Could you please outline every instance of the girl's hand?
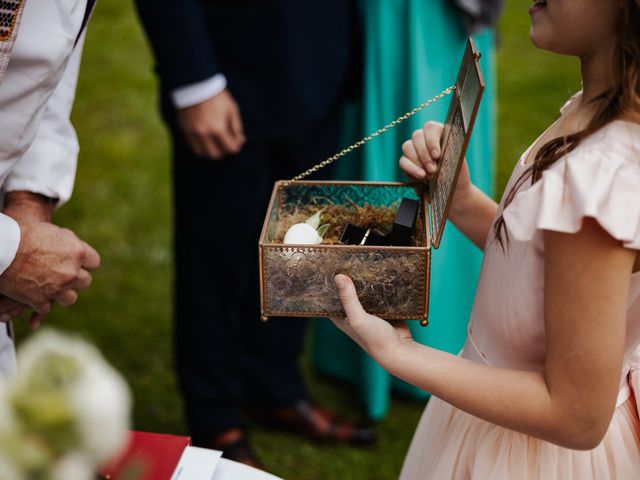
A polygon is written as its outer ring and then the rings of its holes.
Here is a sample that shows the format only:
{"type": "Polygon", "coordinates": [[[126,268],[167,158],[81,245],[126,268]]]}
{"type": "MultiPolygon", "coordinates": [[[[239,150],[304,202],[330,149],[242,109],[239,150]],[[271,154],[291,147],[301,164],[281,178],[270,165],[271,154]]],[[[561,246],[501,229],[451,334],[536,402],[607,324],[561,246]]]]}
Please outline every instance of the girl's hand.
{"type": "MultiPolygon", "coordinates": [[[[438,168],[438,163],[441,157],[441,145],[444,129],[443,124],[437,122],[429,121],[420,129],[414,132],[411,139],[403,143],[402,148],[403,155],[398,164],[410,181],[423,182],[436,176],[438,168]]],[[[472,190],[468,166],[465,158],[462,166],[455,189],[454,198],[454,206],[472,190]]]]}
{"type": "Polygon", "coordinates": [[[334,279],[342,305],[346,314],[346,318],[331,318],[334,324],[357,343],[362,348],[379,363],[384,366],[385,360],[393,352],[394,348],[400,345],[413,342],[410,331],[405,322],[401,321],[390,323],[378,317],[368,314],[363,308],[358,299],[355,287],[351,279],[345,275],[337,274],[334,279]]]}

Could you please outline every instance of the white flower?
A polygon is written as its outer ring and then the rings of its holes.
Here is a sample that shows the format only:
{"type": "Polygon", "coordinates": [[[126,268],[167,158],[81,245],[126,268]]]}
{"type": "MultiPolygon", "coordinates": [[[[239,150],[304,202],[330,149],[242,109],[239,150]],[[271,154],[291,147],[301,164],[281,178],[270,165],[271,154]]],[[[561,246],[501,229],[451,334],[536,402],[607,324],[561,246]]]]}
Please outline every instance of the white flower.
{"type": "MultiPolygon", "coordinates": [[[[37,432],[46,441],[52,444],[53,451],[64,454],[73,452],[79,456],[86,455],[90,464],[99,465],[117,453],[124,444],[129,423],[129,414],[131,406],[131,397],[127,386],[120,374],[111,367],[94,346],[78,338],[66,336],[46,329],[35,335],[23,345],[18,354],[18,375],[12,390],[12,404],[21,414],[20,421],[37,432]]],[[[69,461],[79,469],[79,460],[69,461]]]]}
{"type": "Polygon", "coordinates": [[[327,231],[330,225],[326,224],[319,227],[320,217],[322,210],[320,210],[310,217],[303,223],[298,223],[291,226],[287,231],[284,238],[283,243],[288,244],[313,245],[322,243],[324,235],[327,231]]]}
{"type": "Polygon", "coordinates": [[[19,467],[16,462],[8,458],[3,451],[0,451],[0,477],[4,480],[23,480],[24,478],[19,467]]]}
{"type": "Polygon", "coordinates": [[[30,431],[23,426],[16,424],[15,429],[9,432],[4,431],[0,440],[0,478],[3,480],[24,480],[32,478],[40,478],[43,474],[49,470],[53,460],[52,452],[48,445],[38,438],[38,432],[30,431]]]}
{"type": "Polygon", "coordinates": [[[16,422],[14,413],[10,407],[7,386],[5,379],[0,378],[0,440],[9,436],[15,434],[16,422]]]}
{"type": "Polygon", "coordinates": [[[85,455],[74,454],[72,453],[58,460],[54,465],[50,476],[52,480],[91,480],[95,479],[95,466],[91,460],[85,455]]]}
{"type": "Polygon", "coordinates": [[[103,360],[87,365],[85,374],[75,387],[72,396],[72,403],[77,414],[78,424],[83,440],[83,444],[96,461],[100,464],[117,454],[127,440],[127,432],[130,422],[131,399],[127,385],[116,371],[103,360]]]}
{"type": "Polygon", "coordinates": [[[7,389],[6,380],[2,379],[0,382],[0,479],[5,480],[22,480],[23,478],[19,464],[20,462],[15,459],[16,450],[15,448],[16,444],[21,443],[20,435],[16,427],[15,415],[10,406],[7,389]]]}

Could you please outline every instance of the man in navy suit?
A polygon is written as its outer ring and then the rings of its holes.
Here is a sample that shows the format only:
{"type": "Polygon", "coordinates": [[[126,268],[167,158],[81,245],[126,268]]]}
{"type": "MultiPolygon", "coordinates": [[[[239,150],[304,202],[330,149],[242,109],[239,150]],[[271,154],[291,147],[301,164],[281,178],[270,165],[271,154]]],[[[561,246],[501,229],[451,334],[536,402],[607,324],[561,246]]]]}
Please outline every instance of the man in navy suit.
{"type": "Polygon", "coordinates": [[[316,440],[368,444],[374,439],[371,430],[337,420],[310,402],[298,364],[305,328],[302,319],[272,319],[264,325],[259,320],[258,237],[274,180],[291,178],[329,156],[337,149],[338,113],[348,82],[354,35],[354,10],[350,0],[135,0],[153,50],[160,82],[162,111],[173,141],[175,220],[175,327],[177,371],[184,396],[187,420],[194,444],[223,450],[227,456],[255,465],[240,409],[250,406],[258,418],[274,426],[289,428],[316,440]]]}

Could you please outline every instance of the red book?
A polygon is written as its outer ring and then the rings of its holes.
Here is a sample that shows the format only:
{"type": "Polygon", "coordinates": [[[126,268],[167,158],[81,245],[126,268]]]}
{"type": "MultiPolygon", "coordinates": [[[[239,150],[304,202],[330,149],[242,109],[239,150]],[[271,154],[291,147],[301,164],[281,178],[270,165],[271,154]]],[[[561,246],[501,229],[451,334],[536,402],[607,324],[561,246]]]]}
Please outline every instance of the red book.
{"type": "Polygon", "coordinates": [[[132,431],[128,444],[118,456],[110,461],[100,472],[102,478],[113,480],[170,480],[179,461],[185,449],[190,443],[190,437],[132,431]]]}

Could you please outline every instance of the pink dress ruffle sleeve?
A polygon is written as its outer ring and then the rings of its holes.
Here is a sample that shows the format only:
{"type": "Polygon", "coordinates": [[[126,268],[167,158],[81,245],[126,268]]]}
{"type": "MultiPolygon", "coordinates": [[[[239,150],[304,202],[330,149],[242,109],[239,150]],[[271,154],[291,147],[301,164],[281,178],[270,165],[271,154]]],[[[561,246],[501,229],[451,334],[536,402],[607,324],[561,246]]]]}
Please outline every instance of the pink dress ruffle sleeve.
{"type": "MultiPolygon", "coordinates": [[[[543,310],[544,243],[542,231],[578,232],[585,217],[593,218],[613,237],[630,249],[640,250],[640,125],[616,120],[586,139],[572,152],[551,166],[534,186],[526,182],[503,213],[511,245],[505,254],[494,237],[487,242],[480,278],[470,319],[467,340],[461,355],[473,361],[498,367],[543,372],[545,357],[545,334],[543,310]]],[[[415,433],[401,473],[401,480],[491,479],[495,480],[640,479],[640,421],[638,411],[640,394],[640,272],[631,275],[627,314],[627,327],[623,369],[620,373],[620,388],[615,412],[603,441],[592,451],[575,451],[490,423],[468,414],[435,397],[430,400],[415,433]]],[[[517,164],[507,188],[507,192],[527,167],[522,163],[526,153],[517,164]]]]}

